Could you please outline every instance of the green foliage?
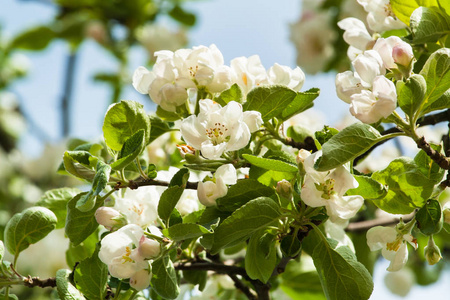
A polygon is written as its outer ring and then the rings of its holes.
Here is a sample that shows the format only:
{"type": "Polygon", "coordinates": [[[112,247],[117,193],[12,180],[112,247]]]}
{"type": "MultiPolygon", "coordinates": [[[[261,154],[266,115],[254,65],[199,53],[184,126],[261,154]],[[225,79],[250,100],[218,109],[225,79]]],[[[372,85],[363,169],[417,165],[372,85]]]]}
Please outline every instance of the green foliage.
{"type": "Polygon", "coordinates": [[[38,26],[31,29],[22,33],[14,38],[10,45],[11,48],[18,48],[28,50],[32,50],[36,51],[45,49],[48,45],[56,36],[55,32],[50,28],[46,26],[38,26]]]}
{"type": "Polygon", "coordinates": [[[79,290],[89,299],[105,299],[108,277],[108,269],[106,265],[102,262],[100,260],[98,256],[98,249],[91,257],[84,260],[79,263],[75,269],[74,274],[74,281],[78,290],[79,290]]]}
{"type": "Polygon", "coordinates": [[[392,10],[397,18],[407,25],[410,25],[410,17],[415,10],[423,5],[425,7],[438,6],[438,0],[390,0],[392,10]]]}
{"type": "Polygon", "coordinates": [[[67,217],[66,221],[65,232],[74,246],[78,245],[82,242],[89,236],[97,229],[98,225],[95,218],[95,213],[96,209],[103,205],[103,201],[97,201],[97,202],[92,210],[84,212],[77,209],[76,205],[80,198],[86,195],[88,192],[84,192],[77,195],[67,203],[67,217]]]}
{"type": "Polygon", "coordinates": [[[172,131],[175,131],[175,129],[170,128],[169,124],[165,122],[156,116],[149,116],[151,125],[150,136],[149,143],[153,142],[154,140],[165,133],[172,131]]]}
{"type": "Polygon", "coordinates": [[[161,194],[160,200],[158,204],[158,213],[159,217],[167,223],[168,223],[170,217],[184,190],[184,188],[179,186],[173,186],[168,188],[161,194]]]}
{"type": "Polygon", "coordinates": [[[415,208],[419,208],[423,206],[431,194],[434,186],[436,182],[429,178],[427,173],[425,175],[413,160],[408,158],[399,158],[392,161],[386,169],[375,172],[371,177],[388,188],[388,193],[383,199],[374,201],[374,204],[385,211],[394,214],[407,214],[412,212],[415,208]]]}
{"type": "Polygon", "coordinates": [[[76,177],[90,181],[92,181],[96,174],[95,169],[98,161],[98,157],[92,156],[88,151],[80,151],[65,151],[63,158],[64,168],[67,172],[76,177]]]}
{"type": "Polygon", "coordinates": [[[242,154],[243,158],[253,165],[264,169],[277,171],[280,172],[287,172],[294,173],[298,172],[298,170],[297,166],[280,160],[265,158],[254,156],[247,154],[242,154]]]}
{"type": "Polygon", "coordinates": [[[281,116],[278,116],[279,119],[284,121],[290,118],[295,115],[300,113],[312,107],[313,105],[313,101],[319,96],[320,90],[317,88],[312,88],[307,91],[303,92],[298,92],[296,96],[292,102],[288,104],[286,108],[282,111],[281,116]]]}
{"type": "Polygon", "coordinates": [[[175,5],[169,13],[170,16],[175,20],[187,26],[194,26],[196,22],[196,18],[195,14],[188,12],[178,5],[175,5]]]}
{"type": "Polygon", "coordinates": [[[174,299],[178,296],[180,291],[178,285],[177,276],[172,262],[168,256],[164,256],[152,262],[152,271],[151,286],[154,291],[160,296],[165,299],[174,299]]]}
{"type": "Polygon", "coordinates": [[[378,200],[383,198],[387,195],[388,191],[385,186],[384,186],[372,178],[367,176],[358,175],[354,175],[354,177],[358,182],[358,187],[353,189],[349,189],[346,194],[349,195],[358,195],[362,196],[366,200],[378,200]]]}
{"type": "Polygon", "coordinates": [[[270,225],[274,224],[281,214],[279,205],[272,199],[265,197],[260,197],[250,201],[232,213],[230,217],[226,218],[215,230],[214,235],[214,241],[211,251],[212,255],[218,253],[221,249],[231,245],[236,242],[250,237],[253,233],[270,225]]]}
{"type": "Polygon", "coordinates": [[[77,245],[72,244],[74,243],[69,243],[68,249],[66,251],[66,261],[69,268],[73,269],[77,263],[91,257],[96,249],[96,245],[99,240],[98,231],[96,230],[82,242],[77,245]]]}
{"type": "Polygon", "coordinates": [[[86,299],[80,291],[71,283],[69,278],[71,274],[70,270],[65,269],[61,269],[56,272],[56,285],[58,294],[60,298],[64,300],[68,299],[73,300],[84,300],[86,299]]]}
{"type": "Polygon", "coordinates": [[[440,109],[449,108],[450,104],[448,91],[450,88],[450,48],[442,48],[433,53],[426,62],[420,73],[426,80],[427,91],[422,106],[419,110],[422,115],[429,112],[440,109]]]}
{"type": "Polygon", "coordinates": [[[233,84],[229,89],[223,91],[218,97],[214,98],[214,100],[218,103],[223,106],[227,105],[230,101],[235,101],[239,103],[243,103],[244,99],[242,91],[238,85],[237,84],[233,84]]]}
{"type": "Polygon", "coordinates": [[[418,109],[421,105],[424,99],[426,90],[426,81],[422,75],[416,74],[410,76],[406,82],[400,81],[397,82],[397,91],[398,99],[397,97],[398,104],[405,114],[412,118],[418,109]]]}
{"type": "Polygon", "coordinates": [[[113,150],[120,151],[127,140],[140,130],[144,130],[145,136],[145,145],[149,144],[151,127],[150,119],[144,109],[142,104],[134,101],[121,101],[121,102],[111,105],[106,113],[103,125],[103,133],[107,146],[113,150]]]}
{"type": "Polygon", "coordinates": [[[277,263],[277,258],[275,240],[276,236],[268,233],[267,234],[264,229],[257,232],[250,237],[245,257],[245,268],[249,277],[253,279],[257,279],[266,284],[272,275],[277,263]]]}
{"type": "Polygon", "coordinates": [[[17,258],[20,252],[28,248],[30,244],[35,244],[46,236],[55,229],[57,222],[57,218],[53,212],[44,207],[33,207],[26,209],[21,213],[17,213],[10,219],[6,225],[4,233],[4,241],[7,250],[17,258]]]}
{"type": "Polygon", "coordinates": [[[302,248],[302,247],[301,243],[297,236],[291,235],[286,235],[280,242],[280,249],[284,256],[287,257],[293,257],[297,256],[300,252],[302,248]]]}
{"type": "Polygon", "coordinates": [[[418,7],[412,14],[410,20],[410,25],[413,37],[413,42],[417,44],[427,43],[432,42],[437,42],[441,38],[450,34],[450,16],[444,11],[437,7],[418,7]]]}
{"type": "Polygon", "coordinates": [[[232,212],[246,203],[256,198],[263,196],[273,198],[271,197],[276,197],[274,189],[264,185],[255,180],[251,179],[247,179],[243,180],[239,180],[236,184],[230,186],[226,195],[220,198],[216,199],[217,208],[222,211],[232,212]]]}
{"type": "Polygon", "coordinates": [[[46,207],[53,212],[56,216],[58,221],[56,225],[56,229],[62,228],[65,226],[67,211],[67,203],[74,197],[82,191],[76,188],[71,188],[65,187],[67,188],[61,188],[49,190],[44,193],[36,204],[38,206],[46,207]]]}
{"type": "MultiPolygon", "coordinates": [[[[325,294],[328,299],[344,300],[347,299],[369,299],[373,289],[373,282],[370,274],[364,266],[356,260],[355,256],[347,246],[337,247],[337,241],[320,238],[317,245],[312,253],[312,257],[317,270],[325,294]]],[[[312,234],[321,234],[313,232],[312,234]]]]}
{"type": "Polygon", "coordinates": [[[443,220],[441,208],[439,201],[433,199],[429,199],[426,203],[421,209],[419,209],[416,215],[417,226],[423,234],[427,235],[431,235],[436,234],[442,230],[443,224],[443,220]]]}
{"type": "Polygon", "coordinates": [[[168,228],[163,230],[163,234],[165,235],[174,241],[179,241],[186,240],[194,238],[197,238],[207,233],[211,233],[209,230],[204,227],[200,225],[189,223],[187,224],[177,224],[173,225],[168,228]]]}
{"type": "Polygon", "coordinates": [[[355,123],[344,129],[332,137],[324,144],[322,149],[323,153],[321,157],[316,162],[314,167],[318,171],[325,171],[330,170],[346,163],[354,159],[365,152],[378,142],[384,139],[376,129],[367,124],[355,123]]]}
{"type": "Polygon", "coordinates": [[[145,131],[141,129],[138,131],[125,141],[119,153],[116,161],[111,164],[111,168],[114,170],[121,170],[123,169],[137,158],[141,154],[144,149],[145,145],[145,131]]]}

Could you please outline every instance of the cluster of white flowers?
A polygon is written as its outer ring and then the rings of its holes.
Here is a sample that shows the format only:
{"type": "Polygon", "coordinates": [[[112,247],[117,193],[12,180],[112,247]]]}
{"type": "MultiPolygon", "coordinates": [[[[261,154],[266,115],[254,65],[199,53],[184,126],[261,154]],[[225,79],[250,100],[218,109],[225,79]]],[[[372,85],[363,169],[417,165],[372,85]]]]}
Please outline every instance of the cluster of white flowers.
{"type": "Polygon", "coordinates": [[[201,89],[213,94],[222,92],[236,83],[241,88],[245,95],[253,88],[260,85],[281,84],[298,91],[302,87],[304,80],[304,74],[299,67],[294,69],[276,64],[267,71],[263,66],[258,55],[248,57],[239,57],[232,60],[230,66],[224,64],[223,55],[214,44],[208,47],[204,46],[193,47],[193,49],[181,49],[174,52],[170,51],[159,51],[154,54],[157,58],[152,71],[140,66],[133,74],[133,85],[137,91],[143,94],[148,94],[153,101],[166,111],[175,112],[177,107],[186,104],[189,97],[190,91],[201,89]]]}
{"type": "MultiPolygon", "coordinates": [[[[414,57],[411,46],[397,37],[393,36],[386,38],[378,38],[372,49],[365,51],[358,55],[352,62],[355,72],[349,71],[337,74],[335,83],[338,97],[345,102],[350,104],[350,113],[364,123],[374,123],[389,116],[395,109],[397,105],[397,99],[396,88],[392,81],[385,77],[387,69],[396,73],[399,68],[403,70],[409,70],[414,57]]],[[[367,36],[358,33],[352,34],[353,28],[359,32],[359,27],[350,27],[346,31],[356,42],[352,41],[350,42],[356,45],[358,40],[363,44],[367,42],[367,36]]]]}
{"type": "Polygon", "coordinates": [[[401,29],[407,26],[397,18],[391,9],[390,0],[357,0],[359,4],[363,6],[365,11],[368,13],[367,18],[367,22],[371,30],[379,32],[396,29],[401,29]]]}
{"type": "Polygon", "coordinates": [[[314,163],[322,154],[321,150],[312,154],[308,151],[300,149],[298,157],[299,162],[301,162],[306,173],[304,182],[301,191],[301,197],[305,204],[312,207],[320,207],[325,206],[326,210],[331,222],[340,224],[344,223],[351,218],[356,215],[363,204],[364,200],[361,196],[357,195],[345,196],[347,190],[358,187],[358,183],[345,166],[341,166],[329,171],[323,172],[319,172],[314,169],[314,163]]]}

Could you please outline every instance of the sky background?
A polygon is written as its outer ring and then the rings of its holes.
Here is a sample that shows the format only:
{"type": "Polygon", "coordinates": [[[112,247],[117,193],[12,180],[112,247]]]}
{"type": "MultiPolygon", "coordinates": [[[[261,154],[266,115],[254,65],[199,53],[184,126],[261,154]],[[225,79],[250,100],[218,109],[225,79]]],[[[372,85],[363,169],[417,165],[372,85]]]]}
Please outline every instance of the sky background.
{"type": "MultiPolygon", "coordinates": [[[[216,44],[223,54],[227,65],[234,57],[258,54],[264,66],[269,69],[275,62],[295,68],[296,49],[289,40],[289,24],[295,22],[300,16],[301,2],[292,0],[271,1],[263,0],[204,0],[187,3],[187,8],[196,13],[198,22],[195,28],[189,32],[190,46],[216,44]]],[[[29,76],[14,85],[12,90],[19,94],[24,112],[34,125],[29,128],[29,133],[21,140],[21,147],[30,155],[38,156],[46,139],[36,138],[36,128],[40,128],[48,137],[47,142],[60,142],[59,102],[63,92],[63,84],[65,65],[68,48],[65,43],[57,41],[53,43],[42,53],[23,52],[29,57],[31,64],[29,76]]],[[[78,59],[73,97],[72,116],[72,136],[89,140],[101,138],[101,126],[110,98],[110,91],[105,84],[93,82],[92,77],[96,72],[115,69],[116,65],[113,59],[93,41],[83,43],[78,59]]],[[[0,0],[0,24],[7,35],[12,36],[27,28],[50,21],[56,12],[52,6],[30,1],[0,0]]],[[[321,94],[315,102],[315,108],[325,115],[325,124],[333,125],[348,114],[348,106],[336,97],[334,86],[335,73],[313,76],[307,75],[303,91],[315,86],[321,89],[321,94]]],[[[424,288],[415,286],[406,299],[423,299],[432,295],[443,296],[450,285],[450,276],[442,276],[438,283],[424,288]]],[[[403,299],[388,292],[383,282],[387,261],[381,261],[377,266],[375,272],[375,290],[371,299],[393,300],[403,299]]],[[[150,101],[135,92],[131,85],[125,90],[122,99],[135,100],[144,103],[147,109],[151,109],[150,101]]],[[[130,66],[130,72],[145,62],[145,54],[140,51],[133,51],[130,66]]]]}

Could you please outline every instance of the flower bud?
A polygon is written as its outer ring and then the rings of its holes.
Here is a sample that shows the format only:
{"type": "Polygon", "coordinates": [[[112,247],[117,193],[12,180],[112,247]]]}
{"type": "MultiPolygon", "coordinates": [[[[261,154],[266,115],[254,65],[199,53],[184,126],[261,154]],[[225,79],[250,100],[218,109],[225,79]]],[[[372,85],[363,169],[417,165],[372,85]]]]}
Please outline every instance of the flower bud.
{"type": "Polygon", "coordinates": [[[132,276],[130,278],[129,282],[131,287],[132,287],[137,290],[143,290],[149,286],[152,273],[148,270],[144,269],[137,272],[132,276]]]}
{"type": "Polygon", "coordinates": [[[127,224],[127,222],[125,218],[116,210],[110,207],[106,207],[104,206],[98,208],[95,213],[95,217],[98,224],[102,225],[109,230],[117,229],[127,224]]]}
{"type": "Polygon", "coordinates": [[[443,207],[443,219],[445,223],[450,224],[450,202],[447,202],[443,207]]]}
{"type": "Polygon", "coordinates": [[[393,47],[392,52],[392,56],[394,60],[397,65],[401,65],[405,67],[407,67],[410,65],[413,58],[414,57],[411,46],[408,44],[403,42],[398,44],[393,47]]]}
{"type": "Polygon", "coordinates": [[[159,256],[161,249],[160,243],[154,240],[147,238],[144,236],[142,236],[139,243],[138,251],[139,255],[140,255],[146,259],[153,259],[159,256]]]}
{"type": "Polygon", "coordinates": [[[291,199],[293,194],[293,190],[292,186],[290,182],[284,179],[280,181],[277,184],[276,190],[279,195],[287,199],[291,199]]]}
{"type": "Polygon", "coordinates": [[[177,145],[176,146],[178,149],[182,158],[185,158],[186,154],[193,155],[195,156],[195,149],[193,147],[186,144],[177,145]]]}
{"type": "Polygon", "coordinates": [[[434,242],[432,235],[429,239],[428,244],[424,249],[424,254],[427,261],[429,265],[433,265],[440,261],[441,257],[442,258],[440,250],[436,245],[434,242]]]}

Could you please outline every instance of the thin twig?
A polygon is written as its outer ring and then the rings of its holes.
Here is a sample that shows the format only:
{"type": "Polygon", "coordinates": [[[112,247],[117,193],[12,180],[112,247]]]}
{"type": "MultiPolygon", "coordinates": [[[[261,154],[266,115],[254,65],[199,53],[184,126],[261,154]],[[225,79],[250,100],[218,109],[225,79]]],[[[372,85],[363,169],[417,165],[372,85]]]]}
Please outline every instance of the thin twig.
{"type": "MultiPolygon", "coordinates": [[[[115,184],[114,189],[117,190],[124,188],[137,189],[140,187],[145,186],[169,186],[169,182],[152,179],[146,179],[140,178],[136,180],[130,180],[128,183],[118,182],[115,184]]],[[[196,190],[198,186],[198,182],[187,182],[185,188],[188,189],[192,189],[196,190]]]]}
{"type": "MultiPolygon", "coordinates": [[[[366,231],[371,228],[377,226],[385,226],[394,225],[398,223],[400,218],[392,217],[387,217],[385,218],[381,218],[363,221],[350,223],[346,229],[346,231],[357,232],[366,231]]],[[[406,222],[410,221],[414,216],[416,214],[412,213],[401,217],[405,223],[406,222]]]]}
{"type": "Polygon", "coordinates": [[[37,277],[33,277],[29,276],[25,278],[24,279],[24,285],[31,288],[35,287],[39,287],[43,288],[48,287],[56,287],[56,278],[54,277],[49,278],[45,279],[42,280],[37,277]]]}

